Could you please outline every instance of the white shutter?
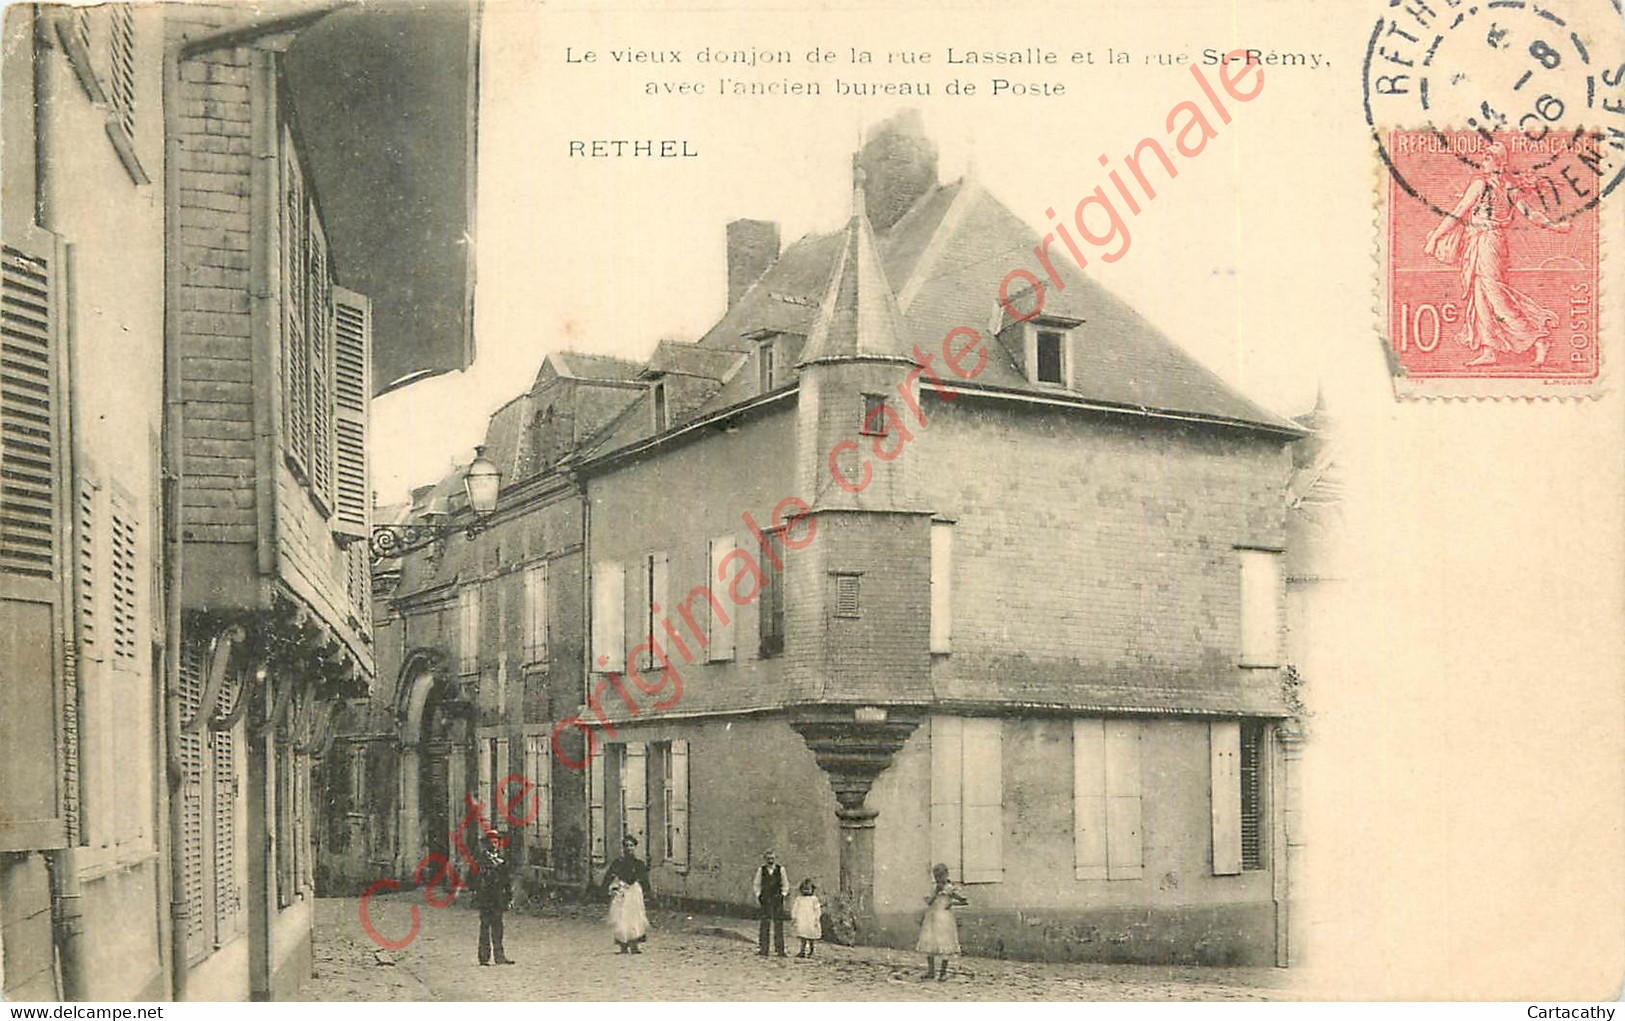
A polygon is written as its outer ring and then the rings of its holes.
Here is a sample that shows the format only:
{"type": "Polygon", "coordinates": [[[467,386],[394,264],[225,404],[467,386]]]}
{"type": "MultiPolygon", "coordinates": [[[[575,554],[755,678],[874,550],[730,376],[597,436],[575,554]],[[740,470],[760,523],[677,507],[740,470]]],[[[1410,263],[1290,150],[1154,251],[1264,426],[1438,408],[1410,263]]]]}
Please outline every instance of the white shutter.
{"type": "Polygon", "coordinates": [[[459,673],[464,674],[477,674],[479,667],[479,629],[481,609],[480,590],[477,583],[470,581],[459,592],[460,633],[459,638],[459,673]]]}
{"type": "Polygon", "coordinates": [[[1241,661],[1243,665],[1268,667],[1279,665],[1281,575],[1280,554],[1272,551],[1245,549],[1240,551],[1242,640],[1241,661]]]}
{"type": "Polygon", "coordinates": [[[1110,720],[1105,723],[1108,859],[1108,879],[1140,879],[1143,872],[1142,801],[1141,788],[1141,723],[1131,720],[1110,720]]]}
{"type": "Polygon", "coordinates": [[[1073,724],[1073,757],[1075,878],[1081,880],[1103,880],[1108,878],[1106,771],[1106,745],[1104,721],[1100,719],[1074,719],[1073,724]]]}
{"type": "MultiPolygon", "coordinates": [[[[544,862],[551,863],[552,839],[551,758],[549,752],[548,739],[544,734],[526,738],[526,759],[525,776],[534,785],[535,815],[531,822],[536,846],[542,850],[544,862]]],[[[519,812],[521,817],[530,810],[531,805],[524,805],[519,812]]]]}
{"type": "Polygon", "coordinates": [[[948,522],[932,522],[930,534],[930,653],[951,653],[952,613],[952,570],[953,524],[948,522]]]}
{"type": "Polygon", "coordinates": [[[965,883],[994,882],[1002,880],[1003,805],[1002,800],[1002,719],[965,719],[962,742],[963,770],[963,873],[965,883]]]}
{"type": "Polygon", "coordinates": [[[525,598],[526,658],[528,663],[544,663],[548,662],[547,593],[547,563],[543,562],[530,566],[525,573],[525,598]]]}
{"type": "Polygon", "coordinates": [[[931,760],[931,862],[946,864],[955,879],[963,879],[961,868],[962,817],[961,813],[963,761],[962,751],[963,719],[959,717],[933,716],[930,722],[931,760]]]}
{"type": "Polygon", "coordinates": [[[606,860],[605,823],[605,797],[604,754],[590,756],[588,769],[590,850],[592,865],[601,866],[606,860]]]}
{"type": "Polygon", "coordinates": [[[371,368],[372,322],[370,299],[338,286],[333,286],[334,387],[336,412],[334,421],[336,461],[336,504],[332,530],[337,534],[358,538],[369,536],[371,505],[367,454],[371,368]]]}
{"type": "Polygon", "coordinates": [[[679,739],[672,742],[670,750],[671,794],[667,810],[668,825],[671,829],[670,858],[672,864],[682,870],[687,870],[689,861],[689,744],[687,740],[679,739]]]}
{"type": "MultiPolygon", "coordinates": [[[[713,608],[710,612],[708,629],[708,660],[713,661],[728,661],[733,659],[735,648],[733,618],[724,611],[720,613],[713,608]]],[[[725,559],[735,548],[735,540],[730,536],[721,536],[711,540],[709,563],[710,569],[708,585],[715,595],[717,605],[726,607],[728,603],[727,584],[723,579],[722,566],[725,559]]]]}
{"type": "Polygon", "coordinates": [[[625,661],[624,638],[624,612],[625,608],[624,569],[618,562],[599,562],[593,570],[592,633],[592,659],[591,670],[595,672],[618,672],[624,669],[625,661]]]}
{"type": "Polygon", "coordinates": [[[640,856],[649,856],[647,824],[647,744],[640,742],[632,742],[625,745],[620,775],[621,785],[622,833],[632,835],[638,839],[640,856]]]}
{"type": "Polygon", "coordinates": [[[67,439],[60,301],[65,277],[62,248],[55,236],[31,227],[5,239],[0,264],[0,475],[0,649],[0,749],[0,850],[30,850],[65,846],[75,822],[73,778],[77,772],[76,745],[64,728],[73,721],[72,689],[64,686],[62,651],[53,636],[66,633],[63,570],[66,551],[61,546],[68,501],[64,448],[67,439]]]}
{"type": "Polygon", "coordinates": [[[1242,870],[1240,752],[1240,724],[1235,721],[1215,721],[1210,724],[1210,741],[1213,860],[1213,873],[1217,875],[1239,874],[1242,870]]]}
{"type": "MultiPolygon", "coordinates": [[[[487,819],[496,829],[507,824],[502,815],[501,808],[507,805],[509,799],[518,793],[518,786],[511,788],[503,782],[512,774],[509,739],[505,738],[498,738],[493,741],[493,767],[491,773],[493,798],[486,811],[487,819]]],[[[521,815],[526,810],[522,801],[515,811],[521,815]]]]}

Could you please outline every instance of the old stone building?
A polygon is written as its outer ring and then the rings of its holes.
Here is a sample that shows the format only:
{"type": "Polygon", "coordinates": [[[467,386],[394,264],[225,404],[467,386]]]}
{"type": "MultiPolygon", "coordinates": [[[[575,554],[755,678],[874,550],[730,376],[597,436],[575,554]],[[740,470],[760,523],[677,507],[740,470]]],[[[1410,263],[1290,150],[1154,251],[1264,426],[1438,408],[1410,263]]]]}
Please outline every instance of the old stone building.
{"type": "MultiPolygon", "coordinates": [[[[751,870],[766,846],[835,898],[834,923],[857,938],[911,945],[933,862],[946,863],[973,903],[959,916],[966,946],[982,952],[1063,959],[1272,963],[1283,953],[1287,897],[1279,721],[1284,719],[1282,571],[1290,445],[1302,430],[1236,393],[1097,284],[1060,266],[1046,291],[1001,304],[1005,262],[1044,243],[973,177],[939,183],[934,148],[907,114],[874,133],[856,164],[850,222],[780,249],[776,225],[748,219],[729,225],[728,309],[696,345],[660,344],[621,411],[598,433],[577,431],[550,484],[579,492],[582,653],[538,723],[561,736],[549,770],[554,828],[580,826],[594,872],[624,833],[639,836],[660,895],[691,903],[748,908],[751,870]]],[[[520,564],[522,524],[489,525],[485,561],[460,572],[488,585],[520,564]]],[[[450,664],[478,637],[468,624],[453,644],[449,589],[438,640],[422,654],[450,664]]],[[[459,697],[489,704],[505,672],[485,662],[441,669],[481,679],[459,697]]],[[[510,743],[467,752],[483,793],[488,761],[527,767],[510,743]]],[[[504,498],[497,514],[542,516],[504,498]]],[[[472,612],[493,620],[483,593],[472,612]]]]}
{"type": "MultiPolygon", "coordinates": [[[[262,999],[287,996],[309,975],[313,886],[312,763],[323,753],[336,700],[366,691],[371,670],[367,421],[374,391],[374,323],[414,318],[397,283],[368,297],[354,288],[418,272],[405,246],[375,252],[353,226],[413,189],[406,174],[391,195],[345,182],[354,161],[331,144],[347,130],[325,104],[345,99],[406,141],[411,91],[391,91],[392,118],[366,102],[409,79],[373,65],[360,93],[329,59],[387,26],[326,2],[278,6],[268,13],[240,5],[13,6],[5,12],[5,323],[0,515],[4,760],[0,770],[0,917],[6,999],[262,999]]],[[[418,316],[447,330],[460,359],[467,325],[466,271],[445,276],[454,316],[418,316]]],[[[468,10],[448,7],[433,32],[472,45],[468,10]]],[[[395,20],[386,29],[410,41],[425,27],[395,20]]],[[[450,77],[467,76],[468,50],[460,48],[450,77]]],[[[401,330],[395,345],[409,349],[422,338],[401,330]]],[[[453,123],[466,121],[467,99],[458,98],[453,123]]],[[[468,150],[452,149],[459,174],[468,150]]]]}

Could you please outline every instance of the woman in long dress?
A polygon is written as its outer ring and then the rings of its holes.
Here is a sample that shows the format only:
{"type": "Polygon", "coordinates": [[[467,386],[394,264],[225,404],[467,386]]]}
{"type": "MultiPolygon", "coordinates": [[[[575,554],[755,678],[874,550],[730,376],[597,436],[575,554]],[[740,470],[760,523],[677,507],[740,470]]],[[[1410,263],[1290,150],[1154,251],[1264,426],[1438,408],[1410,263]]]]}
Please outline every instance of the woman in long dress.
{"type": "Polygon", "coordinates": [[[940,981],[947,979],[949,958],[961,952],[957,934],[957,924],[951,913],[952,907],[968,904],[968,900],[959,894],[955,885],[951,881],[948,866],[940,863],[933,867],[934,889],[926,898],[928,906],[925,912],[916,950],[927,955],[927,969],[922,978],[929,980],[934,976],[940,981]],[[941,959],[940,972],[937,968],[937,958],[941,959]]]}
{"type": "Polygon", "coordinates": [[[1572,227],[1568,221],[1554,222],[1525,202],[1521,191],[1530,185],[1518,175],[1508,173],[1506,146],[1492,142],[1476,174],[1452,212],[1435,227],[1424,242],[1424,251],[1443,263],[1460,266],[1465,306],[1458,342],[1478,353],[1465,364],[1476,366],[1496,363],[1498,353],[1522,353],[1533,347],[1536,367],[1545,364],[1548,348],[1547,337],[1559,317],[1508,283],[1508,229],[1515,209],[1528,220],[1548,230],[1564,233],[1572,227]]]}
{"type": "Polygon", "coordinates": [[[650,887],[648,865],[636,856],[637,838],[628,834],[623,840],[623,854],[610,865],[606,872],[602,885],[610,898],[608,917],[614,940],[622,954],[641,954],[641,944],[647,939],[648,923],[645,904],[646,896],[653,895],[650,887]]]}

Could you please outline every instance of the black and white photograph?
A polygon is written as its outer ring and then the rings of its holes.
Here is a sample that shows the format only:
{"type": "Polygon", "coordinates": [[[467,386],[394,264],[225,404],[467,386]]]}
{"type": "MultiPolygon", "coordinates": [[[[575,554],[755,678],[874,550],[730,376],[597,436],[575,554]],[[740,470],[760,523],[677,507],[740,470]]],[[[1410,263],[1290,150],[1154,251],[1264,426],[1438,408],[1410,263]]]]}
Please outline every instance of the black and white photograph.
{"type": "Polygon", "coordinates": [[[1625,31],[1611,2],[1442,4],[1119,1],[1056,5],[551,3],[533,0],[7,3],[0,98],[0,995],[18,1003],[330,1002],[367,1015],[417,1002],[1499,1002],[1527,1017],[1612,1017],[1625,975],[1625,416],[1619,386],[1625,31]]]}

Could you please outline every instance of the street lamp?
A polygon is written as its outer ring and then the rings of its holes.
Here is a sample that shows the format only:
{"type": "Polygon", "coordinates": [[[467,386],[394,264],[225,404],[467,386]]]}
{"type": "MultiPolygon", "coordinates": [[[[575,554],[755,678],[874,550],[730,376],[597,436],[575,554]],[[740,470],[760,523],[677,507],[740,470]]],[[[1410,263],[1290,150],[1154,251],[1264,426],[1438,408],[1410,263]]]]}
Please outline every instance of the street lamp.
{"type": "Polygon", "coordinates": [[[497,504],[501,483],[501,473],[491,461],[484,456],[485,446],[476,446],[474,459],[463,475],[464,487],[474,518],[461,528],[450,523],[445,512],[433,505],[422,515],[423,521],[400,524],[374,524],[370,538],[370,555],[373,563],[394,558],[431,545],[440,545],[460,529],[470,539],[479,532],[497,504]]]}

